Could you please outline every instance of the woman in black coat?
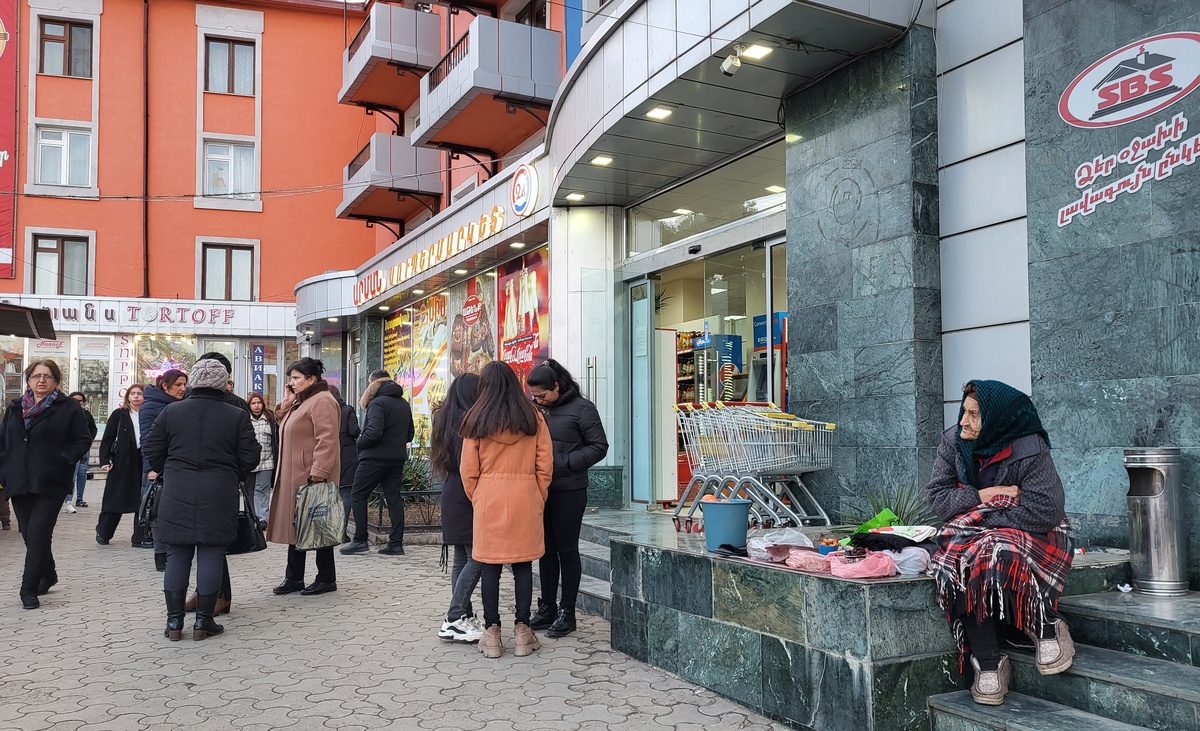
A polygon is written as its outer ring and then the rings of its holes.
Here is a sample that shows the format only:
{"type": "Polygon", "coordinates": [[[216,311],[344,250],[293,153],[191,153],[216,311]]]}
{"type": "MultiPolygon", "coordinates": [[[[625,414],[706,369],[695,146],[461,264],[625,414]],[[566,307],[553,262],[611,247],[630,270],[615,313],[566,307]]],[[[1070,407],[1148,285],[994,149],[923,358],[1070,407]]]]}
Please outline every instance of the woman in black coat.
{"type": "Polygon", "coordinates": [[[530,624],[531,629],[545,629],[548,637],[562,637],[576,630],[575,607],[582,571],[579,550],[579,537],[587,500],[588,470],[604,458],[609,446],[596,406],[579,392],[579,387],[569,372],[552,358],[531,370],[527,379],[530,394],[544,415],[553,441],[554,455],[554,473],[543,515],[545,534],[545,553],[538,563],[542,597],[530,624]],[[562,598],[556,606],[556,598],[561,569],[562,598]]]}
{"type": "Polygon", "coordinates": [[[46,594],[58,579],[51,547],[53,532],[63,501],[73,490],[76,465],[89,450],[93,436],[84,411],[75,400],[59,391],[62,375],[58,365],[53,360],[35,360],[24,370],[27,388],[24,394],[7,405],[0,428],[0,481],[11,501],[26,548],[25,566],[19,591],[24,609],[35,609],[41,604],[37,596],[46,594]]]}
{"type": "MultiPolygon", "coordinates": [[[[108,545],[114,535],[122,515],[136,513],[140,503],[144,473],[140,446],[141,440],[138,424],[144,389],[143,385],[135,384],[128,388],[122,406],[114,410],[108,419],[100,447],[99,459],[101,467],[106,471],[105,488],[96,529],[96,542],[102,545],[108,545]]],[[[132,541],[135,548],[141,544],[141,538],[136,528],[132,541]]]]}
{"type": "Polygon", "coordinates": [[[438,633],[441,639],[468,642],[478,641],[482,636],[483,630],[474,615],[471,598],[480,579],[481,565],[470,558],[473,539],[473,505],[466,495],[459,469],[462,449],[461,424],[464,416],[477,400],[479,376],[465,373],[454,380],[442,405],[434,415],[431,442],[431,463],[436,474],[442,477],[441,518],[443,537],[443,567],[446,562],[448,547],[453,547],[454,554],[451,575],[452,596],[447,616],[438,633]]]}
{"type": "Polygon", "coordinates": [[[223,572],[226,547],[236,539],[241,486],[258,464],[262,453],[246,411],[225,401],[223,394],[229,373],[217,360],[198,360],[190,375],[191,397],[168,406],[161,412],[143,449],[153,471],[163,474],[163,485],[157,509],[156,536],[168,549],[163,591],[168,615],[165,636],[178,641],[182,633],[186,594],[193,555],[197,558],[197,607],[192,639],[201,640],[224,629],[212,619],[223,572]]]}

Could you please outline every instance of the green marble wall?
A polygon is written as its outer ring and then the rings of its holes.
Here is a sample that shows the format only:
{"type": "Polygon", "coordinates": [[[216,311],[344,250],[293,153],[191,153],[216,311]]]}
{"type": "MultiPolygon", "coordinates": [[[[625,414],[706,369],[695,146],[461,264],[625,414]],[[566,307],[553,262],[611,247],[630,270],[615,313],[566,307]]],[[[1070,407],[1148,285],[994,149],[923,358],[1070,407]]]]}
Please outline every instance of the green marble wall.
{"type": "Polygon", "coordinates": [[[586,504],[590,507],[621,509],[624,505],[624,468],[620,466],[600,466],[589,469],[588,499],[586,504]]]}

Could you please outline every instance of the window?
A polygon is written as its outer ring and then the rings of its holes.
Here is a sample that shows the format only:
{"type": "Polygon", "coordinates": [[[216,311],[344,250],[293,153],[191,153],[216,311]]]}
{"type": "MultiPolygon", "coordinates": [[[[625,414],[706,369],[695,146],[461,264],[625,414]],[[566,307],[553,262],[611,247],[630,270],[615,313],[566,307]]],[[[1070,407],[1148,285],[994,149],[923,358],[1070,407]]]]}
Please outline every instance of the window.
{"type": "Polygon", "coordinates": [[[205,244],[203,248],[203,280],[202,285],[203,299],[215,300],[251,301],[253,294],[254,268],[252,247],[247,247],[211,244],[205,244]]]}
{"type": "Polygon", "coordinates": [[[91,162],[90,131],[47,128],[39,128],[37,138],[37,180],[38,184],[76,186],[87,187],[91,185],[90,170],[91,162]]]}
{"type": "Polygon", "coordinates": [[[87,296],[88,292],[88,257],[89,245],[86,239],[46,236],[39,235],[34,238],[33,263],[33,295],[87,296]]]}
{"type": "Polygon", "coordinates": [[[246,199],[255,199],[257,190],[257,177],[255,173],[254,145],[250,144],[236,144],[220,142],[208,142],[205,146],[205,170],[204,195],[246,199]]]}
{"type": "Polygon", "coordinates": [[[53,75],[91,78],[92,48],[92,28],[91,24],[42,19],[41,23],[40,46],[40,73],[53,75]]]}
{"type": "Polygon", "coordinates": [[[255,46],[254,42],[209,38],[206,41],[207,64],[205,89],[210,92],[246,95],[254,95],[255,59],[255,46]]]}
{"type": "Polygon", "coordinates": [[[515,19],[517,23],[525,24],[543,28],[547,28],[547,8],[548,4],[547,0],[531,0],[524,8],[517,13],[515,19]]]}

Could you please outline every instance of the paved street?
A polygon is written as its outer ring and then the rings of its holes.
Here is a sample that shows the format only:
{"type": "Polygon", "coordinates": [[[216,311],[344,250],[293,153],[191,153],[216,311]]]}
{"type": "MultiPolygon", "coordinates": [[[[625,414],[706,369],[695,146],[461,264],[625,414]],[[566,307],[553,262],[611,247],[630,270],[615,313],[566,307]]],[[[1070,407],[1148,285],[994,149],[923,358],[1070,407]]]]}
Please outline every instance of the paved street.
{"type": "MultiPolygon", "coordinates": [[[[60,517],[54,543],[60,581],[37,610],[23,611],[17,593],[23,550],[16,527],[0,535],[0,729],[38,730],[231,729],[517,729],[768,729],[783,728],[709,692],[610,650],[608,622],[584,615],[577,635],[557,640],[543,638],[543,649],[530,658],[485,659],[472,646],[444,643],[434,636],[448,596],[448,580],[439,568],[439,546],[413,546],[405,557],[337,556],[339,592],[315,597],[273,596],[269,590],[281,580],[285,556],[283,547],[231,559],[234,590],[232,615],[221,618],[227,633],[201,642],[164,640],[161,575],[153,570],[151,551],[129,548],[129,515],[110,546],[98,546],[93,539],[102,486],[93,480],[86,495],[92,507],[60,517]]],[[[511,645],[511,614],[505,615],[505,644],[511,645]]],[[[503,605],[511,608],[511,580],[507,576],[503,605]]]]}

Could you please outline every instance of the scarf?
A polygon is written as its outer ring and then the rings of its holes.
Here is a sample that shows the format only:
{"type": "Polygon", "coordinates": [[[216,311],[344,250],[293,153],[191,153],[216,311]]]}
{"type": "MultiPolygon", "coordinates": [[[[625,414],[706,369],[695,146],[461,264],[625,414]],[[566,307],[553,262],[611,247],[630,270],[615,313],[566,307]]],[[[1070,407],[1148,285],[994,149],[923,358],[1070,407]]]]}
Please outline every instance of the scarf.
{"type": "MultiPolygon", "coordinates": [[[[981,429],[975,440],[964,440],[961,436],[961,425],[956,436],[957,450],[961,459],[963,472],[958,478],[965,484],[976,486],[978,478],[978,461],[994,455],[1020,438],[1033,434],[1041,435],[1049,448],[1051,442],[1041,423],[1038,413],[1029,396],[1002,382],[989,380],[973,380],[968,383],[975,387],[981,416],[981,429]]],[[[960,405],[959,420],[960,425],[965,409],[960,405]]]]}
{"type": "Polygon", "coordinates": [[[56,401],[60,393],[58,390],[53,390],[43,399],[39,402],[37,402],[31,389],[26,389],[21,399],[22,415],[25,428],[29,429],[34,419],[48,408],[52,404],[56,401]]]}

